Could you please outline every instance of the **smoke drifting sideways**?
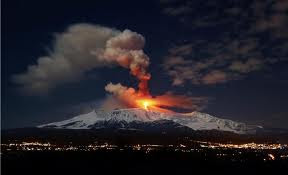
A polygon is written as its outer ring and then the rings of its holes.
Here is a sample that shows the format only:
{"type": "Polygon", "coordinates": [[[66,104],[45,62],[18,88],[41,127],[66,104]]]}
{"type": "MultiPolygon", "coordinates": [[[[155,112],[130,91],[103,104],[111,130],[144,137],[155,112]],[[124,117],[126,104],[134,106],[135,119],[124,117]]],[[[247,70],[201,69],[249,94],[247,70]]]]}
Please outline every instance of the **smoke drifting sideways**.
{"type": "Polygon", "coordinates": [[[11,79],[16,83],[22,85],[21,90],[26,94],[41,94],[46,93],[57,86],[69,82],[80,81],[86,72],[96,68],[114,65],[119,65],[130,70],[132,75],[136,76],[140,81],[140,88],[146,93],[144,90],[147,86],[147,81],[151,76],[145,72],[149,64],[149,59],[147,55],[145,55],[142,49],[145,44],[145,40],[143,36],[129,30],[120,31],[115,29],[97,25],[85,24],[76,24],[71,26],[63,33],[56,35],[52,51],[49,55],[38,58],[36,65],[29,65],[26,73],[15,75],[11,79]]]}
{"type": "Polygon", "coordinates": [[[104,89],[114,95],[108,99],[112,103],[102,103],[106,106],[103,108],[109,108],[113,105],[119,101],[121,102],[119,106],[120,108],[124,104],[125,106],[132,107],[138,107],[150,110],[153,110],[161,112],[172,113],[174,112],[173,109],[178,109],[181,111],[188,111],[201,110],[205,108],[208,101],[208,97],[195,97],[184,95],[176,95],[171,92],[167,92],[161,95],[153,97],[149,95],[143,96],[137,92],[134,88],[124,86],[119,83],[115,84],[109,83],[104,89]]]}
{"type": "Polygon", "coordinates": [[[148,100],[153,101],[154,107],[159,110],[160,106],[173,107],[173,106],[190,109],[194,109],[196,105],[191,97],[179,96],[168,93],[152,98],[149,92],[148,83],[151,77],[147,70],[150,63],[149,57],[145,54],[143,50],[145,43],[145,39],[142,35],[127,29],[123,31],[98,25],[86,24],[76,24],[69,27],[65,32],[56,35],[52,52],[47,56],[39,57],[36,65],[30,65],[25,73],[12,76],[12,81],[20,85],[21,91],[26,94],[36,95],[45,93],[62,84],[79,81],[84,77],[86,72],[90,71],[95,68],[117,66],[117,65],[130,70],[130,74],[134,76],[139,80],[138,89],[123,86],[120,84],[114,84],[110,83],[104,88],[107,92],[111,93],[112,97],[111,96],[104,100],[102,107],[107,106],[112,98],[117,100],[121,106],[132,107],[140,107],[139,100],[148,100]]]}

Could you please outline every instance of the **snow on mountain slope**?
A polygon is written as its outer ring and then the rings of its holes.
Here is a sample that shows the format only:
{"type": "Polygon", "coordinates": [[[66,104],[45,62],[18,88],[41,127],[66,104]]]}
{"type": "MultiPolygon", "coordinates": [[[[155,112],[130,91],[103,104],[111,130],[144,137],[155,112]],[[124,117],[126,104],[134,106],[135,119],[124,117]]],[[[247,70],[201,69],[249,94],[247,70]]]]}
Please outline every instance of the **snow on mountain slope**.
{"type": "Polygon", "coordinates": [[[64,121],[56,122],[51,123],[37,126],[41,128],[44,127],[64,129],[88,129],[92,128],[95,124],[100,123],[104,121],[108,121],[119,122],[124,121],[128,123],[136,121],[141,122],[154,122],[160,120],[169,120],[179,124],[183,126],[186,126],[194,130],[212,130],[212,129],[224,131],[228,131],[240,134],[254,133],[257,127],[249,126],[243,123],[237,122],[231,121],[233,120],[221,119],[204,113],[196,112],[181,114],[183,113],[165,113],[148,110],[137,108],[131,108],[129,109],[123,109],[115,110],[107,112],[103,111],[93,111],[89,113],[80,115],[64,121]]]}

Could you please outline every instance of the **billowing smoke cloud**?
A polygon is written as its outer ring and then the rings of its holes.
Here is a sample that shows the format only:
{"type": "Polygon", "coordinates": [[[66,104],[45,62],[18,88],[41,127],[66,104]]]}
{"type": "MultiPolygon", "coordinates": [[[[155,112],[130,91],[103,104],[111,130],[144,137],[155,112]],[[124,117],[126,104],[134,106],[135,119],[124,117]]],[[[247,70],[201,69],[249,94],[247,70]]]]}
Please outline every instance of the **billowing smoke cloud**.
{"type": "Polygon", "coordinates": [[[131,107],[135,106],[135,101],[139,96],[137,92],[134,88],[124,86],[120,84],[121,83],[115,84],[110,83],[105,86],[105,90],[110,93],[118,99],[127,106],[131,107]]]}
{"type": "Polygon", "coordinates": [[[55,43],[53,47],[53,52],[49,55],[38,58],[36,65],[29,65],[27,72],[13,76],[13,81],[22,86],[22,90],[26,93],[35,94],[45,93],[59,85],[69,82],[73,82],[81,80],[84,76],[85,73],[95,68],[104,66],[119,65],[130,70],[131,74],[135,76],[140,80],[139,87],[141,93],[146,94],[148,93],[147,82],[150,78],[150,74],[146,73],[146,69],[149,64],[149,59],[142,49],[145,44],[145,40],[143,36],[129,30],[120,31],[115,29],[97,25],[85,24],[77,24],[69,27],[64,33],[56,35],[55,43]]]}
{"type": "Polygon", "coordinates": [[[139,93],[143,95],[149,95],[148,84],[147,82],[150,78],[150,74],[145,71],[149,65],[149,57],[143,52],[142,48],[144,47],[145,41],[144,37],[141,35],[136,33],[129,30],[124,30],[123,32],[116,36],[108,40],[106,46],[105,50],[102,52],[96,52],[97,57],[102,58],[107,61],[116,62],[123,67],[130,69],[131,74],[138,78],[139,82],[139,93]]]}
{"type": "Polygon", "coordinates": [[[24,92],[33,94],[44,93],[57,86],[69,82],[80,81],[84,76],[86,72],[96,68],[101,67],[117,65],[130,70],[131,75],[135,76],[139,80],[138,89],[122,86],[120,83],[116,84],[109,83],[104,89],[111,94],[102,103],[100,107],[104,108],[127,107],[141,107],[138,101],[145,100],[153,101],[153,106],[159,110],[166,110],[160,107],[178,107],[184,109],[195,110],[198,106],[197,102],[201,101],[202,99],[176,95],[169,93],[152,98],[149,92],[148,81],[151,76],[147,71],[149,64],[149,57],[144,53],[143,48],[145,44],[145,38],[141,35],[127,29],[123,31],[97,25],[85,24],[78,24],[70,26],[64,33],[56,35],[55,43],[53,47],[53,51],[50,55],[38,58],[36,65],[29,66],[27,72],[13,77],[14,81],[22,86],[24,92]]]}

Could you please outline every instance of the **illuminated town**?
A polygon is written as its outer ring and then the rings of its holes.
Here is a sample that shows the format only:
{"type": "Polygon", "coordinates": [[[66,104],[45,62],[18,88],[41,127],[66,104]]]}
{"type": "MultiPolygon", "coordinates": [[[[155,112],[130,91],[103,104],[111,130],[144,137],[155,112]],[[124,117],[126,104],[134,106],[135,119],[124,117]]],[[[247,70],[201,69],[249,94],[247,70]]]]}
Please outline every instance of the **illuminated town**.
{"type": "Polygon", "coordinates": [[[201,144],[200,146],[202,147],[206,147],[214,149],[215,148],[220,148],[237,149],[247,149],[264,150],[268,150],[283,149],[287,148],[288,145],[286,144],[273,144],[263,143],[259,144],[252,142],[253,143],[237,144],[224,144],[220,143],[206,142],[201,142],[199,141],[197,142],[201,144]]]}
{"type": "MultiPolygon", "coordinates": [[[[2,150],[10,151],[11,150],[35,151],[49,150],[60,151],[67,151],[71,150],[78,151],[91,151],[95,150],[104,149],[110,150],[117,149],[131,148],[134,150],[156,150],[162,148],[175,148],[175,151],[183,151],[190,147],[183,144],[175,145],[164,145],[148,144],[144,144],[128,145],[123,147],[125,148],[120,148],[116,145],[106,143],[102,144],[93,144],[82,146],[78,146],[66,145],[58,146],[54,144],[50,144],[49,142],[45,143],[35,142],[23,142],[21,143],[17,143],[1,144],[2,150]]],[[[241,149],[264,150],[288,149],[288,144],[273,144],[263,143],[259,144],[255,143],[237,144],[228,144],[208,142],[198,141],[194,141],[201,144],[200,145],[201,148],[220,149],[241,149]]],[[[192,147],[190,150],[193,151],[192,147]]]]}
{"type": "Polygon", "coordinates": [[[198,143],[198,146],[194,146],[181,144],[175,145],[168,145],[146,144],[139,144],[131,145],[119,146],[112,144],[106,143],[100,144],[98,143],[86,145],[72,145],[74,144],[66,145],[58,145],[49,143],[31,142],[12,143],[6,144],[1,144],[1,152],[24,151],[54,151],[58,152],[65,151],[82,151],[86,152],[93,151],[130,151],[143,152],[147,154],[163,150],[172,152],[195,153],[206,153],[210,151],[216,151],[216,157],[222,157],[229,156],[236,157],[247,152],[251,153],[261,153],[264,161],[270,160],[277,160],[281,159],[288,160],[288,144],[278,144],[258,143],[234,144],[228,143],[230,144],[208,142],[198,141],[194,141],[194,143],[198,143]],[[234,151],[232,152],[226,152],[224,151],[234,151]]]}

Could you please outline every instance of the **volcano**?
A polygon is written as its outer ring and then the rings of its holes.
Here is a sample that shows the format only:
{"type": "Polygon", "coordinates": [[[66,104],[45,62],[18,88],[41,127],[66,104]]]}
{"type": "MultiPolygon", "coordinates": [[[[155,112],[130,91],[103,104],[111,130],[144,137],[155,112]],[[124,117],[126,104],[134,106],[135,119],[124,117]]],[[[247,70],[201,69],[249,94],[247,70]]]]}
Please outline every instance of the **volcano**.
{"type": "Polygon", "coordinates": [[[193,130],[211,130],[226,131],[238,134],[251,134],[255,133],[257,129],[262,128],[261,126],[248,125],[244,123],[232,121],[232,120],[218,118],[208,114],[199,112],[183,113],[168,113],[142,109],[143,108],[130,108],[128,109],[119,109],[110,111],[96,110],[91,111],[91,112],[73,117],[73,118],[62,121],[45,124],[37,126],[39,128],[71,129],[94,129],[107,128],[132,129],[136,129],[143,128],[143,126],[154,126],[162,127],[165,125],[172,125],[176,128],[187,127],[193,130]]]}

